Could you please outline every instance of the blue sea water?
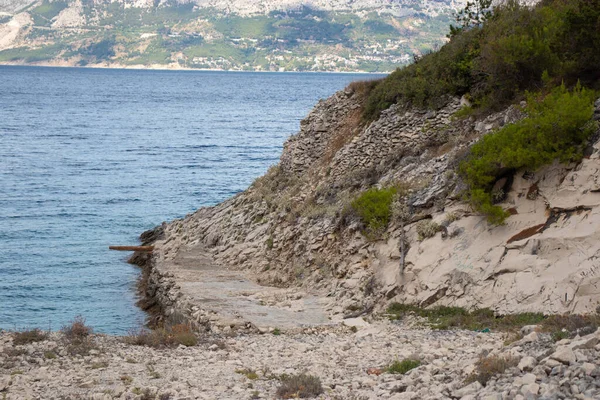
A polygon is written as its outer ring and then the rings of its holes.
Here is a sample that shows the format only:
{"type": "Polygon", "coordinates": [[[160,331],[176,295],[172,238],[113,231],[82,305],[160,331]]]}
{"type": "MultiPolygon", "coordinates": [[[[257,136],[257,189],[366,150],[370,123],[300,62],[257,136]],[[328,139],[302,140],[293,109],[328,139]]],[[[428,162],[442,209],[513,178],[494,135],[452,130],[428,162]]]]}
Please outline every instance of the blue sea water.
{"type": "Polygon", "coordinates": [[[137,244],[138,234],[165,221],[180,217],[202,206],[215,204],[244,189],[278,159],[285,139],[298,130],[299,122],[320,98],[325,98],[354,80],[365,79],[364,75],[336,74],[287,74],[184,71],[147,71],[62,68],[0,67],[0,329],[43,328],[58,329],[80,314],[98,332],[122,334],[143,323],[145,316],[135,305],[135,283],[140,270],[125,263],[126,254],[107,250],[109,245],[137,244]]]}

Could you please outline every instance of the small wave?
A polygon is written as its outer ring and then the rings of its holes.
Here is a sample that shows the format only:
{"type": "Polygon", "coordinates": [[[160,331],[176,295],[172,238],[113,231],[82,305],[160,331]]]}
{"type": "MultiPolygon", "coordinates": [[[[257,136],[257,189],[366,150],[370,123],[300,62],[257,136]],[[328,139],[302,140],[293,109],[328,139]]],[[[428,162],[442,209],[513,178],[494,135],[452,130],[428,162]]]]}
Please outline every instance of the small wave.
{"type": "Polygon", "coordinates": [[[138,198],[116,198],[114,199],[110,199],[104,202],[104,204],[120,204],[124,203],[141,202],[142,200],[138,198]]]}

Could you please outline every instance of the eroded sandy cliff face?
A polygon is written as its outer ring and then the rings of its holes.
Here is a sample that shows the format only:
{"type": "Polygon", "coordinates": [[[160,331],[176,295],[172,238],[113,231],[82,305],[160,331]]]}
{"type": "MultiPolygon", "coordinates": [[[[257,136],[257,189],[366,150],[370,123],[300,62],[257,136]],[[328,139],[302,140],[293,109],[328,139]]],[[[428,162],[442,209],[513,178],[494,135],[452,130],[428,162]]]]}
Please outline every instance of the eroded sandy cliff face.
{"type": "MultiPolygon", "coordinates": [[[[224,271],[242,271],[259,284],[287,289],[263,300],[295,305],[293,287],[328,298],[324,308],[334,320],[380,310],[393,301],[429,306],[434,304],[492,308],[499,313],[534,311],[549,313],[594,312],[600,300],[600,142],[597,135],[581,163],[570,165],[555,164],[536,171],[519,171],[498,184],[504,191],[501,205],[512,213],[504,226],[492,226],[460,199],[463,187],[455,169],[471,145],[487,133],[523,117],[518,106],[481,118],[456,118],[452,116],[462,106],[459,99],[448,98],[446,106],[438,111],[391,107],[378,120],[367,125],[360,122],[361,94],[348,88],[319,103],[301,125],[301,130],[287,141],[279,164],[256,181],[248,190],[216,206],[201,209],[183,219],[166,224],[164,240],[158,240],[150,286],[152,293],[163,291],[160,303],[169,314],[177,309],[202,325],[211,320],[211,313],[190,302],[193,289],[181,291],[181,275],[172,272],[179,257],[195,255],[198,270],[209,264],[224,271]],[[385,187],[394,184],[405,188],[408,213],[404,225],[393,219],[384,233],[367,234],[359,219],[352,214],[349,204],[358,194],[372,186],[385,187]],[[438,232],[427,238],[419,238],[416,227],[428,221],[439,224],[438,232]]],[[[600,117],[600,105],[597,101],[595,118],[600,117]]]]}

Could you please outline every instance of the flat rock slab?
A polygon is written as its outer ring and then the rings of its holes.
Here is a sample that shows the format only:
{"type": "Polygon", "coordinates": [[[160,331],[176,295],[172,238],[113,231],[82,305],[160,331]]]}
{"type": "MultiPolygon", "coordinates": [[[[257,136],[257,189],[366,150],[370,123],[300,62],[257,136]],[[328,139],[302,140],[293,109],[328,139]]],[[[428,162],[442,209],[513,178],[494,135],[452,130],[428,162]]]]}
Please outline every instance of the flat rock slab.
{"type": "Polygon", "coordinates": [[[229,270],[215,263],[203,246],[193,246],[180,249],[174,259],[167,266],[169,272],[173,273],[183,295],[188,296],[200,308],[216,312],[221,319],[242,320],[250,323],[262,330],[272,328],[289,329],[332,324],[324,308],[326,300],[294,289],[285,289],[258,285],[250,279],[245,271],[229,270]]]}

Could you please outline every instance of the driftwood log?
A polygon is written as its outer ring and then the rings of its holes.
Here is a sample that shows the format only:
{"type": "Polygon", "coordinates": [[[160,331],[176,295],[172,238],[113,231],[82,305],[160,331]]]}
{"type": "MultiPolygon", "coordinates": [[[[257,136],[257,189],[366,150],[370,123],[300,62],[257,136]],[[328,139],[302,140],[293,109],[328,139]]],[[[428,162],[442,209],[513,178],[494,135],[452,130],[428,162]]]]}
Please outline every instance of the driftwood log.
{"type": "Polygon", "coordinates": [[[132,251],[147,252],[151,252],[154,250],[154,246],[109,246],[110,251],[111,250],[122,251],[132,251]]]}

